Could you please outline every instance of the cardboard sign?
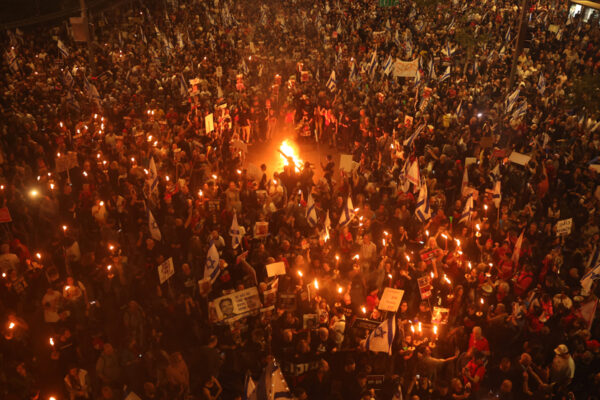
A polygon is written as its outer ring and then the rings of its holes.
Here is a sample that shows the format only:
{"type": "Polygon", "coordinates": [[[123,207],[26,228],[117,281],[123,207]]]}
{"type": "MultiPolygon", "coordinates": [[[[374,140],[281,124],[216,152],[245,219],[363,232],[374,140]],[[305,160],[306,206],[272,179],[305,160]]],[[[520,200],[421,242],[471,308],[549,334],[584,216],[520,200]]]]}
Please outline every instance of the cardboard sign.
{"type": "Polygon", "coordinates": [[[556,230],[557,236],[565,236],[570,234],[572,229],[572,218],[568,218],[570,219],[561,220],[556,223],[556,230]]]}
{"type": "Polygon", "coordinates": [[[411,78],[415,77],[418,66],[418,58],[413,61],[407,62],[396,60],[395,62],[393,75],[396,77],[407,77],[411,78]]]}
{"type": "Polygon", "coordinates": [[[173,275],[174,275],[174,267],[172,258],[168,259],[158,266],[158,270],[159,280],[160,284],[164,283],[167,280],[173,275]]]}
{"type": "Polygon", "coordinates": [[[318,315],[316,314],[304,314],[303,317],[303,329],[314,329],[318,328],[318,315]]]}
{"type": "Polygon", "coordinates": [[[524,166],[528,163],[531,158],[530,156],[520,153],[513,151],[508,158],[510,162],[511,162],[524,166]]]}
{"type": "Polygon", "coordinates": [[[381,311],[385,311],[396,312],[400,304],[404,294],[404,290],[397,289],[386,287],[384,290],[383,294],[379,303],[378,308],[381,311]]]}
{"type": "Polygon", "coordinates": [[[424,276],[420,278],[418,278],[418,284],[421,297],[424,300],[430,297],[432,293],[431,292],[432,287],[431,286],[430,281],[430,277],[428,276],[424,276]]]}
{"type": "Polygon", "coordinates": [[[254,230],[254,237],[256,238],[260,238],[268,236],[269,224],[268,222],[261,222],[259,221],[255,223],[254,230]]]}
{"type": "Polygon", "coordinates": [[[437,307],[433,307],[432,316],[432,323],[437,324],[447,324],[449,315],[449,309],[447,308],[437,307]]]}
{"type": "Polygon", "coordinates": [[[205,117],[205,129],[206,133],[208,133],[214,131],[214,118],[212,112],[205,117]]]}
{"type": "Polygon", "coordinates": [[[285,264],[282,262],[275,262],[277,263],[273,263],[266,265],[266,269],[267,271],[268,277],[271,277],[279,275],[285,275],[286,273],[285,264]]]}
{"type": "Polygon", "coordinates": [[[218,298],[213,301],[213,303],[218,321],[228,320],[229,319],[242,317],[248,315],[253,311],[260,309],[262,306],[259,296],[257,287],[252,287],[247,289],[235,292],[218,298]]]}

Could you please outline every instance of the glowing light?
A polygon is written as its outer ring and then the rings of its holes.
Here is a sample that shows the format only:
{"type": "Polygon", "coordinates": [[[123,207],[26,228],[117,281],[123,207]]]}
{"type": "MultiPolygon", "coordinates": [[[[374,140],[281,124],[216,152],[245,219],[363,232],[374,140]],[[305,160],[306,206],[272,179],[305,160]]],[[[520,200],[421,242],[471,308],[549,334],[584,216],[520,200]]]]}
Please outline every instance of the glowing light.
{"type": "Polygon", "coordinates": [[[108,271],[111,271],[112,267],[112,265],[108,265],[107,268],[108,271]]]}
{"type": "Polygon", "coordinates": [[[340,257],[339,259],[339,255],[336,255],[335,257],[336,261],[339,261],[340,257]]]}
{"type": "Polygon", "coordinates": [[[455,240],[457,244],[457,246],[459,246],[460,248],[461,244],[461,243],[459,239],[455,239],[455,240]]]}
{"type": "Polygon", "coordinates": [[[65,287],[65,291],[69,291],[70,290],[70,286],[68,285],[66,286],[65,287]]]}
{"type": "Polygon", "coordinates": [[[476,224],[476,228],[478,232],[480,229],[480,228],[479,224],[476,224]]]}
{"type": "Polygon", "coordinates": [[[430,274],[432,280],[434,277],[434,272],[432,272],[430,274]]]}
{"type": "Polygon", "coordinates": [[[298,270],[298,275],[301,277],[303,277],[303,275],[302,271],[298,270]]]}
{"type": "Polygon", "coordinates": [[[170,177],[167,175],[165,178],[165,179],[168,183],[170,181],[170,177]]]}
{"type": "Polygon", "coordinates": [[[54,339],[51,337],[50,336],[49,341],[50,345],[53,346],[55,345],[54,339]]]}
{"type": "Polygon", "coordinates": [[[199,197],[202,197],[203,195],[203,191],[201,190],[200,189],[198,193],[199,197]]]}
{"type": "Polygon", "coordinates": [[[9,330],[10,328],[11,330],[15,327],[15,323],[14,322],[10,322],[9,326],[9,330]]]}
{"type": "Polygon", "coordinates": [[[449,278],[444,274],[443,279],[449,284],[451,284],[451,282],[449,278]]]}
{"type": "Polygon", "coordinates": [[[62,228],[65,233],[67,229],[67,226],[65,225],[63,225],[62,228]]]}
{"type": "Polygon", "coordinates": [[[213,173],[212,177],[215,181],[216,180],[218,179],[217,175],[214,175],[213,173]]]}
{"type": "Polygon", "coordinates": [[[88,175],[86,171],[83,171],[83,176],[87,177],[88,175]]]}
{"type": "Polygon", "coordinates": [[[134,157],[130,157],[132,158],[130,159],[132,163],[135,162],[135,158],[134,157]]]}
{"type": "Polygon", "coordinates": [[[35,189],[32,189],[30,192],[30,196],[34,198],[38,196],[39,192],[35,189]]]}
{"type": "Polygon", "coordinates": [[[390,234],[386,231],[383,232],[385,236],[388,236],[390,234]]]}
{"type": "Polygon", "coordinates": [[[480,304],[484,305],[482,304],[484,304],[484,299],[482,298],[480,298],[480,304]]]}
{"type": "Polygon", "coordinates": [[[412,333],[414,334],[415,332],[414,325],[413,327],[412,323],[410,328],[412,333]]]}
{"type": "Polygon", "coordinates": [[[438,326],[436,325],[433,326],[433,331],[436,336],[437,336],[438,332],[438,326]]]}
{"type": "Polygon", "coordinates": [[[447,240],[448,238],[446,234],[441,234],[442,237],[447,240]]]}
{"type": "Polygon", "coordinates": [[[108,247],[108,248],[110,251],[114,250],[115,246],[114,248],[114,245],[110,244],[108,247]]]}
{"type": "Polygon", "coordinates": [[[100,207],[104,207],[104,202],[102,201],[100,201],[99,204],[100,207]]]}
{"type": "Polygon", "coordinates": [[[407,255],[405,255],[407,261],[410,262],[410,257],[407,255]]]}
{"type": "Polygon", "coordinates": [[[472,268],[471,262],[469,260],[468,265],[469,270],[473,269],[472,268]]]}
{"type": "Polygon", "coordinates": [[[340,287],[338,286],[337,290],[339,294],[341,294],[343,290],[342,287],[340,287]]]}
{"type": "Polygon", "coordinates": [[[362,313],[365,314],[366,314],[366,308],[367,307],[363,306],[361,308],[362,313]]]}
{"type": "Polygon", "coordinates": [[[488,210],[488,206],[486,205],[484,205],[484,210],[487,211],[488,210]]]}
{"type": "Polygon", "coordinates": [[[317,279],[315,277],[314,284],[315,289],[319,289],[319,287],[317,279]]]}
{"type": "Polygon", "coordinates": [[[429,231],[427,230],[426,229],[425,233],[428,238],[429,236],[429,231]]]}
{"type": "Polygon", "coordinates": [[[2,278],[6,278],[6,273],[2,273],[2,278]]]}
{"type": "Polygon", "coordinates": [[[50,396],[48,400],[55,400],[57,399],[53,396],[50,396]]]}
{"type": "Polygon", "coordinates": [[[388,276],[387,274],[388,278],[392,279],[392,274],[388,274],[388,276]]]}
{"type": "Polygon", "coordinates": [[[241,175],[242,173],[242,171],[238,169],[236,170],[237,174],[241,175]]]}
{"type": "Polygon", "coordinates": [[[289,166],[290,158],[293,163],[296,169],[299,173],[300,169],[299,167],[303,165],[303,161],[299,158],[297,148],[296,150],[295,146],[286,139],[282,143],[279,148],[280,156],[284,166],[289,166]]]}
{"type": "Polygon", "coordinates": [[[354,257],[353,255],[353,259],[358,260],[360,259],[360,257],[357,253],[354,257]]]}
{"type": "Polygon", "coordinates": [[[39,253],[36,253],[35,255],[37,259],[41,260],[42,256],[41,253],[37,252],[39,253]]]}
{"type": "Polygon", "coordinates": [[[421,333],[422,331],[422,324],[420,321],[418,324],[418,332],[421,333]]]}

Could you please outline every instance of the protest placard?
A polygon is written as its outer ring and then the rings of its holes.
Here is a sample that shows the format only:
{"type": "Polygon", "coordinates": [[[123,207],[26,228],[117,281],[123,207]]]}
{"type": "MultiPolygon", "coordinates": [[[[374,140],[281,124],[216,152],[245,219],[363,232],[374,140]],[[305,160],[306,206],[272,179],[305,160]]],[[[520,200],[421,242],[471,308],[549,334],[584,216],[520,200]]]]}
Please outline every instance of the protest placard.
{"type": "Polygon", "coordinates": [[[285,265],[283,262],[278,262],[274,263],[268,264],[266,266],[268,277],[271,277],[279,275],[284,275],[286,274],[285,265]]]}
{"type": "Polygon", "coordinates": [[[341,170],[348,173],[352,172],[358,165],[357,163],[353,161],[352,156],[353,155],[347,154],[341,154],[340,159],[340,170],[341,170]]]}
{"type": "Polygon", "coordinates": [[[234,292],[218,298],[213,301],[218,321],[249,315],[252,311],[260,309],[262,306],[259,296],[258,291],[256,287],[252,287],[244,290],[234,292]]]}
{"type": "Polygon", "coordinates": [[[510,162],[511,162],[524,166],[528,163],[531,158],[530,156],[520,153],[513,151],[508,158],[510,162]]]}
{"type": "Polygon", "coordinates": [[[415,77],[418,66],[418,59],[409,62],[397,60],[395,61],[394,70],[394,74],[393,72],[394,77],[415,77]]]}
{"type": "Polygon", "coordinates": [[[437,324],[447,324],[449,315],[449,309],[447,308],[437,307],[433,307],[432,316],[432,323],[437,324]]]}
{"type": "Polygon", "coordinates": [[[430,277],[428,276],[424,276],[420,278],[418,278],[418,284],[421,297],[423,300],[428,298],[432,295],[431,290],[430,277]]]}
{"type": "Polygon", "coordinates": [[[303,329],[316,329],[318,326],[318,315],[316,314],[304,314],[303,317],[303,329]]]}
{"type": "Polygon", "coordinates": [[[255,223],[254,230],[254,237],[256,238],[260,238],[268,236],[269,224],[268,222],[263,222],[259,221],[255,223]]]}
{"type": "Polygon", "coordinates": [[[174,270],[173,259],[169,258],[158,266],[158,270],[159,280],[160,284],[164,283],[167,280],[174,274],[174,270]]]}
{"type": "Polygon", "coordinates": [[[206,133],[208,133],[214,131],[214,118],[212,112],[205,117],[205,129],[206,133]]]}
{"type": "Polygon", "coordinates": [[[561,220],[556,223],[556,230],[557,236],[565,236],[570,234],[572,229],[572,222],[573,222],[572,218],[567,219],[561,220]]]}
{"type": "Polygon", "coordinates": [[[396,312],[400,304],[404,294],[404,290],[397,289],[386,287],[384,290],[383,294],[379,303],[378,308],[381,311],[385,311],[396,312]]]}

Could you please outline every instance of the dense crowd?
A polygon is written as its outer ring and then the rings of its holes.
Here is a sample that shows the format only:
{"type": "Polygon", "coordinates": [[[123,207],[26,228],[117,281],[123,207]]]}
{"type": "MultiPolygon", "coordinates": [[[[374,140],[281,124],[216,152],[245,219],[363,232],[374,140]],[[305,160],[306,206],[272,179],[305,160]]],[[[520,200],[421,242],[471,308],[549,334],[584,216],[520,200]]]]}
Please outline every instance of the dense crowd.
{"type": "MultiPolygon", "coordinates": [[[[519,23],[519,1],[401,1],[386,8],[373,1],[138,1],[93,14],[93,67],[85,44],[75,42],[67,24],[12,30],[3,35],[0,159],[0,282],[0,397],[7,399],[246,399],[254,378],[257,398],[338,399],[597,399],[600,392],[600,333],[594,315],[597,305],[600,250],[598,171],[600,114],[581,94],[581,83],[600,80],[600,28],[598,12],[586,21],[563,0],[535,0],[526,11],[528,32],[523,53],[518,57],[515,84],[507,89],[519,23]],[[330,154],[319,166],[287,156],[284,170],[275,170],[280,154],[255,167],[246,158],[283,130],[297,133],[299,139],[325,146],[330,154]],[[396,312],[378,309],[386,287],[404,291],[396,312]],[[418,62],[415,76],[398,76],[395,64],[418,62]],[[374,351],[374,343],[392,332],[389,351],[374,351]],[[283,376],[286,383],[276,397],[268,387],[283,376]],[[339,154],[349,154],[353,161],[341,168],[339,154]],[[272,274],[283,261],[283,274],[272,274]]],[[[593,85],[582,89],[593,99],[593,85]]]]}

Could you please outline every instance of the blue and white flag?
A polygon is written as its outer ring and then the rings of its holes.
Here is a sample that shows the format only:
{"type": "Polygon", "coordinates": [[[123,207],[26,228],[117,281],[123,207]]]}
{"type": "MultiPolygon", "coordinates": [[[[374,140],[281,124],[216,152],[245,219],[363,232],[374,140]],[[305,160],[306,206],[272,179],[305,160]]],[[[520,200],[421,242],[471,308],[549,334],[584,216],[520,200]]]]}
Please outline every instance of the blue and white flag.
{"type": "Polygon", "coordinates": [[[512,115],[514,119],[522,118],[526,115],[528,104],[526,100],[524,100],[515,110],[512,115]]]}
{"type": "Polygon", "coordinates": [[[355,212],[353,206],[352,201],[350,196],[348,196],[346,203],[339,220],[338,224],[339,228],[347,225],[351,222],[355,215],[355,212]]]}
{"type": "Polygon", "coordinates": [[[220,259],[219,254],[216,247],[214,243],[210,247],[207,254],[206,262],[204,272],[204,279],[209,278],[211,283],[214,283],[220,273],[219,263],[220,259]]]}
{"type": "Polygon", "coordinates": [[[425,222],[431,218],[431,210],[429,205],[428,192],[427,187],[425,182],[423,181],[421,185],[415,211],[416,216],[421,222],[425,222]]]}
{"type": "Polygon", "coordinates": [[[403,145],[406,146],[411,147],[414,141],[422,131],[425,127],[425,124],[421,124],[407,139],[404,140],[403,145]]]}
{"type": "Polygon", "coordinates": [[[473,193],[469,194],[466,200],[464,209],[458,222],[459,224],[464,222],[466,223],[471,221],[473,209],[474,209],[473,204],[473,193]]]}
{"type": "Polygon", "coordinates": [[[508,95],[505,101],[505,105],[506,113],[508,113],[511,111],[515,104],[520,92],[520,88],[517,88],[512,94],[508,95]]]}
{"type": "Polygon", "coordinates": [[[234,213],[231,226],[229,232],[230,235],[232,240],[232,248],[234,249],[238,247],[240,245],[242,237],[242,232],[237,219],[237,212],[234,211],[234,213]]]}
{"type": "Polygon", "coordinates": [[[71,74],[66,68],[63,74],[63,80],[65,84],[65,86],[70,87],[72,87],[74,83],[74,79],[71,74]]]}
{"type": "Polygon", "coordinates": [[[537,86],[538,92],[543,95],[545,91],[546,87],[546,81],[543,71],[540,75],[537,86]]]}
{"type": "Polygon", "coordinates": [[[440,80],[438,81],[442,82],[450,77],[451,73],[451,66],[448,66],[447,68],[440,78],[440,80]]]}
{"type": "Polygon", "coordinates": [[[370,60],[367,67],[367,72],[371,79],[373,79],[375,75],[377,64],[378,66],[376,50],[374,51],[370,60]]]}
{"type": "Polygon", "coordinates": [[[392,72],[394,63],[392,58],[390,54],[387,59],[383,66],[383,71],[384,75],[388,75],[392,72]]]}
{"type": "Polygon", "coordinates": [[[180,93],[182,97],[187,97],[189,89],[186,81],[183,75],[184,74],[178,74],[180,86],[180,93]]]}
{"type": "Polygon", "coordinates": [[[389,318],[384,321],[376,328],[371,332],[366,341],[365,346],[367,350],[374,352],[383,352],[391,355],[392,351],[392,346],[396,331],[396,323],[395,318],[389,318]]]}
{"type": "Polygon", "coordinates": [[[334,91],[337,89],[337,84],[335,70],[332,70],[332,71],[328,80],[326,83],[326,87],[331,91],[333,92],[334,91]]]}
{"type": "Polygon", "coordinates": [[[147,209],[148,213],[148,219],[150,236],[155,240],[157,241],[161,241],[162,237],[161,232],[155,219],[150,209],[150,208],[147,209]]]}
{"type": "Polygon", "coordinates": [[[460,117],[460,115],[462,111],[462,99],[459,103],[458,107],[457,105],[456,116],[459,117],[460,117]]]}
{"type": "Polygon", "coordinates": [[[443,54],[447,57],[451,57],[454,53],[456,51],[456,47],[452,48],[451,47],[449,42],[448,41],[444,49],[441,50],[442,54],[443,54]]]}
{"type": "Polygon", "coordinates": [[[84,85],[87,93],[89,97],[93,98],[95,101],[99,101],[101,98],[99,93],[95,85],[89,82],[89,81],[86,76],[85,78],[84,76],[84,85]]]}
{"type": "Polygon", "coordinates": [[[67,48],[63,42],[59,39],[58,41],[57,39],[57,45],[59,50],[63,57],[67,57],[69,56],[69,52],[67,48]]]}
{"type": "Polygon", "coordinates": [[[286,382],[279,365],[274,362],[267,366],[265,372],[266,379],[264,383],[268,383],[265,388],[265,396],[263,397],[261,392],[257,391],[257,398],[263,400],[292,400],[293,398],[292,394],[286,382]]]}
{"type": "Polygon", "coordinates": [[[239,70],[242,74],[247,75],[249,74],[249,70],[246,64],[244,59],[242,59],[239,69],[239,70]]]}
{"type": "Polygon", "coordinates": [[[244,386],[244,390],[242,396],[242,400],[256,400],[257,396],[256,391],[256,385],[249,372],[247,372],[245,378],[244,386]]]}
{"type": "Polygon", "coordinates": [[[421,81],[421,77],[420,70],[418,69],[416,69],[415,74],[414,85],[415,87],[419,85],[421,81]]]}
{"type": "Polygon", "coordinates": [[[312,194],[309,194],[308,198],[307,203],[306,215],[305,216],[308,223],[308,224],[312,227],[316,226],[317,222],[317,216],[314,199],[313,200],[312,194]]]}
{"type": "Polygon", "coordinates": [[[396,30],[393,40],[398,49],[400,49],[402,45],[402,43],[401,43],[398,30],[396,30]]]}
{"type": "Polygon", "coordinates": [[[410,165],[410,166],[407,173],[407,180],[414,185],[414,186],[413,190],[415,193],[420,186],[420,171],[418,161],[416,158],[410,165]]]}
{"type": "Polygon", "coordinates": [[[429,79],[433,79],[433,80],[437,79],[437,75],[436,74],[434,65],[433,58],[431,58],[428,65],[428,69],[429,79]]]}
{"type": "Polygon", "coordinates": [[[146,181],[150,190],[150,194],[156,193],[154,192],[158,193],[158,177],[156,165],[154,160],[151,156],[149,163],[148,174],[146,181]]]}
{"type": "Polygon", "coordinates": [[[505,35],[505,38],[504,38],[506,42],[510,42],[511,38],[511,30],[510,25],[505,35]]]}
{"type": "Polygon", "coordinates": [[[495,183],[494,190],[493,188],[492,198],[496,208],[499,209],[501,202],[502,197],[501,190],[501,182],[502,181],[498,180],[495,183]]]}

